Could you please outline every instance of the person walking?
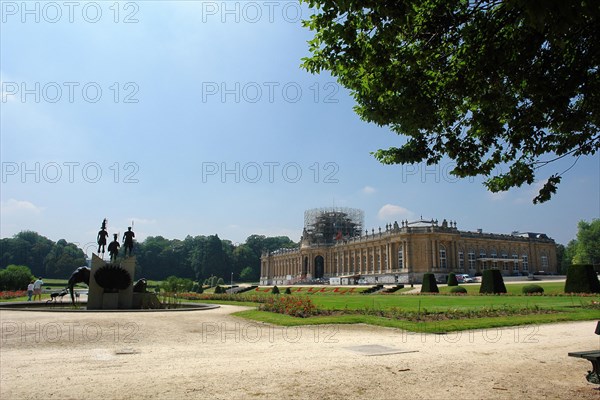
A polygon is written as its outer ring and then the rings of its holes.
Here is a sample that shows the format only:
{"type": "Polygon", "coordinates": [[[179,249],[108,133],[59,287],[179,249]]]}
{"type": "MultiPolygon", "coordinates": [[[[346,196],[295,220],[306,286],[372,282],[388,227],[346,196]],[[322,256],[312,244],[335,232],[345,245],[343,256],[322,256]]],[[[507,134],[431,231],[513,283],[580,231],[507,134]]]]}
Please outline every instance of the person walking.
{"type": "Polygon", "coordinates": [[[33,287],[33,298],[35,302],[36,297],[38,297],[38,300],[41,301],[41,288],[43,284],[42,277],[40,277],[34,282],[33,287]]]}
{"type": "Polygon", "coordinates": [[[33,292],[34,288],[34,280],[31,280],[27,287],[28,302],[29,301],[33,300],[32,299],[33,292]]]}

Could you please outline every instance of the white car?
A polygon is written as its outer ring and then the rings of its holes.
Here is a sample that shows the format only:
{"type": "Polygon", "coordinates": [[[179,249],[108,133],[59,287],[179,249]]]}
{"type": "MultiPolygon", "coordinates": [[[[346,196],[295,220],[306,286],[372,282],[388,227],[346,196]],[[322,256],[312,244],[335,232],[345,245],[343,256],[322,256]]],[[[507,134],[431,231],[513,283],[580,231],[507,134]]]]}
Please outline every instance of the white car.
{"type": "Polygon", "coordinates": [[[471,277],[467,274],[457,274],[456,277],[458,282],[461,283],[471,283],[475,282],[474,278],[471,277]]]}

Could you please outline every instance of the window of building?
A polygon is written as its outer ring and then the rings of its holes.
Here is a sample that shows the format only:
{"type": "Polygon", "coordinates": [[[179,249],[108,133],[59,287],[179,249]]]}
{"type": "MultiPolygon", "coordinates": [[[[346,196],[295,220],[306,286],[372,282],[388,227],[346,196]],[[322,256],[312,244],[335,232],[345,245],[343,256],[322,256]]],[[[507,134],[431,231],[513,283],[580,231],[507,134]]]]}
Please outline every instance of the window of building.
{"type": "Polygon", "coordinates": [[[518,256],[517,254],[513,254],[512,256],[513,260],[513,272],[518,272],[519,268],[518,267],[518,256]]]}
{"type": "Polygon", "coordinates": [[[541,258],[541,265],[542,271],[548,271],[548,258],[546,255],[542,255],[541,258]]]}
{"type": "Polygon", "coordinates": [[[441,245],[440,244],[439,251],[439,264],[440,268],[445,269],[447,268],[446,249],[445,246],[441,245]]]}
{"type": "Polygon", "coordinates": [[[403,250],[404,249],[399,249],[398,254],[398,268],[400,269],[404,268],[403,250]]]}
{"type": "Polygon", "coordinates": [[[475,252],[472,250],[470,250],[468,254],[468,260],[469,270],[475,270],[476,268],[476,263],[475,252]]]}
{"type": "Polygon", "coordinates": [[[524,254],[523,256],[522,254],[522,265],[523,271],[528,271],[528,256],[524,254]]]}
{"type": "Polygon", "coordinates": [[[461,250],[459,253],[459,269],[462,271],[464,271],[464,254],[461,250]]]}
{"type": "MultiPolygon", "coordinates": [[[[495,259],[497,258],[497,254],[495,249],[492,249],[491,252],[490,258],[495,259]]],[[[497,269],[497,263],[496,261],[492,261],[491,264],[491,268],[493,269],[497,269]]]]}
{"type": "MultiPolygon", "coordinates": [[[[481,249],[480,252],[479,258],[481,259],[485,259],[486,258],[486,254],[485,250],[481,249]]],[[[482,270],[488,269],[487,268],[487,264],[484,260],[483,262],[482,260],[481,265],[482,270]]]]}

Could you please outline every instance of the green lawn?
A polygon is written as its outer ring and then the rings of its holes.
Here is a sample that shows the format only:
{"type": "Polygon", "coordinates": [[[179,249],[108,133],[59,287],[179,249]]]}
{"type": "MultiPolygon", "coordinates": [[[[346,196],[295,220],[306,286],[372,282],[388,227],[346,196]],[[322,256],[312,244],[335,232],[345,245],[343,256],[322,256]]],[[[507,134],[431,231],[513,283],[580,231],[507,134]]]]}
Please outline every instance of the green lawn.
{"type": "Polygon", "coordinates": [[[238,312],[233,314],[246,319],[285,326],[335,324],[354,324],[359,323],[403,329],[415,332],[429,332],[433,333],[450,332],[474,329],[487,329],[491,328],[549,323],[571,321],[592,320],[600,317],[598,310],[591,310],[579,308],[566,312],[551,314],[533,315],[490,318],[480,318],[453,320],[447,320],[427,322],[415,322],[385,318],[369,315],[356,315],[322,316],[303,318],[297,318],[285,315],[262,311],[252,310],[238,312]]]}
{"type": "MultiPolygon", "coordinates": [[[[327,310],[384,310],[393,308],[415,312],[442,312],[453,309],[460,310],[478,310],[486,308],[537,308],[554,311],[548,314],[515,315],[500,317],[488,317],[464,319],[455,319],[427,322],[414,322],[361,314],[322,316],[306,318],[297,318],[279,314],[254,310],[240,312],[235,314],[241,317],[264,322],[282,325],[341,324],[363,323],[381,326],[394,327],[419,332],[446,332],[470,329],[483,329],[496,327],[596,319],[600,318],[600,311],[581,307],[600,300],[600,296],[564,296],[564,282],[534,282],[544,288],[545,295],[528,296],[522,295],[522,287],[532,283],[506,283],[508,295],[479,295],[480,283],[461,285],[468,289],[468,295],[447,295],[450,288],[442,286],[439,295],[405,295],[401,293],[365,295],[354,293],[338,294],[331,288],[320,292],[313,289],[309,296],[318,309],[327,310]]],[[[248,293],[269,296],[270,292],[261,287],[259,292],[253,291],[248,293]]],[[[307,290],[292,293],[298,295],[307,294],[307,290]]]]}

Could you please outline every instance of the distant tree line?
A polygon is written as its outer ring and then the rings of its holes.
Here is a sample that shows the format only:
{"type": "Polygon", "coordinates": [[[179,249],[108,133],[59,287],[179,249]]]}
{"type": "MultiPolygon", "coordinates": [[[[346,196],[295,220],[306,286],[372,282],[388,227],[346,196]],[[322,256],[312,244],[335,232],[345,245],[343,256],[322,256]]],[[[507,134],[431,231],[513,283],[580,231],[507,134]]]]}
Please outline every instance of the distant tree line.
{"type": "MultiPolygon", "coordinates": [[[[260,276],[260,258],[263,250],[273,251],[280,248],[294,248],[297,244],[285,236],[269,237],[262,235],[250,235],[243,244],[235,244],[228,240],[220,239],[217,235],[188,237],[183,240],[175,239],[167,239],[161,236],[150,237],[134,245],[134,255],[136,255],[136,278],[143,277],[154,280],[163,280],[170,276],[202,281],[213,276],[221,278],[228,283],[233,272],[235,281],[257,281],[260,276]]],[[[31,231],[23,231],[11,238],[0,239],[0,269],[5,269],[9,264],[28,266],[34,275],[50,278],[68,278],[75,269],[86,264],[86,254],[73,243],[69,243],[62,239],[56,242],[31,231]]]]}
{"type": "Polygon", "coordinates": [[[6,238],[0,239],[0,269],[4,269],[11,265],[20,265],[29,267],[33,275],[51,278],[67,278],[76,268],[86,264],[86,258],[84,252],[74,244],[62,239],[55,242],[32,231],[23,231],[10,238],[6,238]]]}
{"type": "Polygon", "coordinates": [[[162,280],[173,275],[179,277],[202,281],[212,276],[223,278],[225,282],[229,281],[233,272],[235,281],[257,281],[260,276],[260,258],[263,250],[273,251],[280,248],[291,248],[297,245],[286,236],[268,237],[261,235],[250,235],[243,244],[235,244],[228,240],[220,238],[216,235],[192,237],[188,235],[184,240],[172,239],[166,239],[161,236],[149,237],[141,243],[138,243],[134,252],[137,257],[138,274],[149,279],[162,280]]]}

